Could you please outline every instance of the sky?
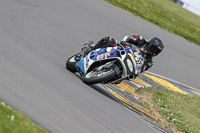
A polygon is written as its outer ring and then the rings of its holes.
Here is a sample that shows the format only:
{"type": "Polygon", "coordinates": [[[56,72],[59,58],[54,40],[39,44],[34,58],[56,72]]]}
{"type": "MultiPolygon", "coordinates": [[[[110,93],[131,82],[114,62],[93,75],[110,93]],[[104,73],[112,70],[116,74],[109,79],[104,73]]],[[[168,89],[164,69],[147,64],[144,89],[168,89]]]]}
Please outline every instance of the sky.
{"type": "Polygon", "coordinates": [[[200,0],[180,0],[185,3],[183,6],[183,8],[187,8],[186,9],[191,11],[200,16],[200,0]]]}

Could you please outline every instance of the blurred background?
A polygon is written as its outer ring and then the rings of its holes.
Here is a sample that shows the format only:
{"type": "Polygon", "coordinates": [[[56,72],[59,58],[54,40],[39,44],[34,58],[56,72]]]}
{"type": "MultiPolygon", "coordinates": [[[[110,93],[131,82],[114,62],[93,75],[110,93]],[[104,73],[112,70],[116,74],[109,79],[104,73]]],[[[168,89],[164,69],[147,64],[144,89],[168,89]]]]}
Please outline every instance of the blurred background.
{"type": "Polygon", "coordinates": [[[189,11],[190,11],[199,16],[200,16],[200,1],[198,0],[170,0],[177,4],[181,6],[189,11]]]}

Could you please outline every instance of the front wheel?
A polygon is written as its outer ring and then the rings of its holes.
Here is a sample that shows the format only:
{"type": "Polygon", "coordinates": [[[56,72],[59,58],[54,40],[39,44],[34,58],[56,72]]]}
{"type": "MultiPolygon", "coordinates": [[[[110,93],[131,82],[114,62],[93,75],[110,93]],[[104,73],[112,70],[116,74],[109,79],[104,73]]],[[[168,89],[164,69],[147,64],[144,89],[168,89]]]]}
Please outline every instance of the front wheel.
{"type": "Polygon", "coordinates": [[[95,70],[93,70],[86,74],[82,79],[84,83],[89,84],[104,83],[108,82],[109,81],[115,77],[117,76],[116,68],[118,68],[118,66],[113,64],[114,65],[110,68],[103,68],[103,69],[99,71],[95,70]]]}
{"type": "Polygon", "coordinates": [[[79,54],[76,54],[69,58],[66,63],[66,67],[69,71],[74,72],[76,72],[77,71],[75,65],[81,58],[81,53],[77,53],[79,54]]]}

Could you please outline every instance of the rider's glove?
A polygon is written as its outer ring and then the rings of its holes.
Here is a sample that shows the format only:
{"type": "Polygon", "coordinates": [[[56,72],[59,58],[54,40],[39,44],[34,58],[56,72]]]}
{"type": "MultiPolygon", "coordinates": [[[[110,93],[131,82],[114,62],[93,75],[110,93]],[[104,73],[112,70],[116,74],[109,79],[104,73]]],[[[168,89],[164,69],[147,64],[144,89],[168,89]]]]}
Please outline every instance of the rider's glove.
{"type": "Polygon", "coordinates": [[[99,42],[100,44],[104,44],[108,42],[110,38],[111,37],[106,37],[102,38],[99,42]]]}
{"type": "Polygon", "coordinates": [[[97,42],[96,47],[97,48],[104,46],[104,44],[105,44],[109,41],[110,37],[105,37],[103,38],[99,41],[97,42]]]}

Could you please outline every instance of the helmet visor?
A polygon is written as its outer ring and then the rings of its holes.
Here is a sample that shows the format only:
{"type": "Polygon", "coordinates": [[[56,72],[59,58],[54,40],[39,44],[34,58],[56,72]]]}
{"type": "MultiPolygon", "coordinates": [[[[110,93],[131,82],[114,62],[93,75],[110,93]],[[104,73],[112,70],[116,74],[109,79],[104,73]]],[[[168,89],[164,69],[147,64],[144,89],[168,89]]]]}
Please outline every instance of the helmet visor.
{"type": "Polygon", "coordinates": [[[160,39],[156,38],[152,39],[149,43],[148,50],[149,52],[148,53],[153,56],[156,56],[162,51],[164,47],[163,43],[160,39]]]}

